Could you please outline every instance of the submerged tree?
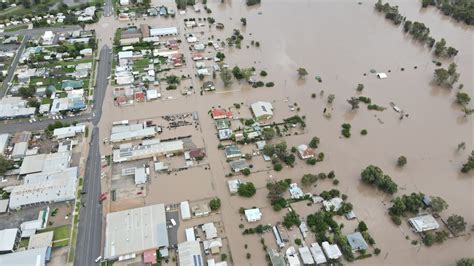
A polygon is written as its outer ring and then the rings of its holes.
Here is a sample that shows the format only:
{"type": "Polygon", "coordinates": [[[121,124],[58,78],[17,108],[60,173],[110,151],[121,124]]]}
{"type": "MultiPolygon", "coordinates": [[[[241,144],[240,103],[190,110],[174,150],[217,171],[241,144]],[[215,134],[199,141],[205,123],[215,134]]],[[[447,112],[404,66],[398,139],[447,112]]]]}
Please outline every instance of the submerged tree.
{"type": "Polygon", "coordinates": [[[308,73],[306,69],[305,68],[301,68],[301,67],[297,69],[297,72],[300,79],[304,78],[307,74],[308,76],[308,73]]]}
{"type": "Polygon", "coordinates": [[[465,222],[463,217],[455,214],[454,214],[447,218],[447,225],[450,230],[456,235],[465,231],[466,227],[466,222],[465,222]]]}
{"type": "Polygon", "coordinates": [[[220,76],[223,82],[225,87],[227,87],[231,85],[232,83],[232,72],[227,68],[221,69],[220,76]]]}
{"type": "Polygon", "coordinates": [[[359,108],[359,104],[360,102],[359,98],[355,97],[352,97],[346,101],[351,105],[351,109],[354,110],[355,110],[359,108]]]}

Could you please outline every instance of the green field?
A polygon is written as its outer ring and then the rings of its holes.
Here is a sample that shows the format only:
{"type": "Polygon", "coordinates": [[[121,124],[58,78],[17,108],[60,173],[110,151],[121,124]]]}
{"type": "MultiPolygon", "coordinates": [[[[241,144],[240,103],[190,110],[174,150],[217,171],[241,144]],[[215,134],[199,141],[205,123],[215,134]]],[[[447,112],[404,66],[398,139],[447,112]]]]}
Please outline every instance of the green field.
{"type": "Polygon", "coordinates": [[[13,26],[5,29],[5,32],[14,32],[20,30],[29,28],[28,27],[28,25],[26,24],[20,24],[22,25],[13,26]]]}
{"type": "Polygon", "coordinates": [[[0,20],[2,20],[13,16],[14,17],[22,17],[28,14],[34,14],[47,13],[49,10],[49,8],[61,0],[48,0],[47,2],[39,4],[34,4],[32,3],[30,8],[26,8],[22,5],[18,5],[14,7],[10,7],[4,10],[0,11],[0,20]]]}

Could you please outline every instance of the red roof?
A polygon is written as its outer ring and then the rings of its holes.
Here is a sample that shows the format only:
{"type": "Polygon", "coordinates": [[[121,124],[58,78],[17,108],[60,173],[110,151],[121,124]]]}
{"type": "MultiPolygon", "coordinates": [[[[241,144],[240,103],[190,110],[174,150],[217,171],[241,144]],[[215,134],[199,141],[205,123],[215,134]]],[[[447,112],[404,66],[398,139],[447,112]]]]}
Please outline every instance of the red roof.
{"type": "Polygon", "coordinates": [[[127,101],[125,96],[119,96],[116,98],[116,102],[119,104],[122,104],[126,102],[127,101]]]}
{"type": "Polygon", "coordinates": [[[212,112],[212,117],[215,119],[227,118],[231,119],[233,116],[232,112],[228,111],[227,111],[224,109],[213,109],[212,112]]]}
{"type": "Polygon", "coordinates": [[[145,264],[156,264],[157,262],[156,254],[156,250],[148,250],[143,253],[143,259],[145,264]]]}
{"type": "Polygon", "coordinates": [[[144,92],[136,92],[135,95],[135,100],[140,101],[144,101],[145,97],[145,96],[144,92]]]}
{"type": "Polygon", "coordinates": [[[204,152],[203,153],[201,149],[195,149],[190,151],[189,150],[189,155],[191,158],[195,158],[200,157],[205,155],[204,152]]]}
{"type": "Polygon", "coordinates": [[[313,149],[308,147],[303,153],[304,158],[305,157],[310,156],[314,156],[315,154],[314,150],[313,149]]]}

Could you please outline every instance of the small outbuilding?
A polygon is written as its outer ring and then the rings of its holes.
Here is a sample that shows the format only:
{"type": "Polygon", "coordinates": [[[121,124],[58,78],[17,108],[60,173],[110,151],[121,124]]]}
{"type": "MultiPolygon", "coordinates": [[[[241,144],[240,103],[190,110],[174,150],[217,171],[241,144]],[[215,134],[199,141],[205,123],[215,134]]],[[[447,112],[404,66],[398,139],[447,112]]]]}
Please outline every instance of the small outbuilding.
{"type": "Polygon", "coordinates": [[[247,209],[244,211],[246,218],[248,222],[255,222],[261,220],[262,214],[259,208],[254,208],[252,209],[247,209]]]}

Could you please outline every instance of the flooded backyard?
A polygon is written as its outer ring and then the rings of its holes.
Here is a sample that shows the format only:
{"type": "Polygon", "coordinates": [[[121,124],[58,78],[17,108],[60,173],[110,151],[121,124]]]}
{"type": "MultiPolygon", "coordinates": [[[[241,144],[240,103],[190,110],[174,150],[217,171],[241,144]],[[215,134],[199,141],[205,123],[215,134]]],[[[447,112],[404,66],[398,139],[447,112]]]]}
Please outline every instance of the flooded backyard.
{"type": "MultiPolygon", "coordinates": [[[[169,175],[159,175],[151,180],[145,203],[175,203],[185,200],[193,201],[218,196],[222,202],[220,213],[232,255],[234,265],[266,265],[265,256],[257,236],[243,236],[239,224],[251,227],[239,213],[239,207],[261,207],[263,215],[261,223],[274,223],[282,220],[284,213],[273,211],[267,198],[266,181],[290,178],[299,183],[303,174],[335,171],[339,184],[337,188],[348,197],[360,219],[366,222],[377,245],[382,250],[381,255],[353,263],[359,265],[449,265],[459,258],[472,256],[474,242],[469,233],[440,245],[429,247],[411,245],[405,237],[413,235],[406,226],[398,227],[391,222],[388,211],[392,197],[362,183],[360,177],[361,170],[371,164],[379,166],[399,185],[399,191],[395,196],[417,192],[439,196],[446,200],[449,206],[442,216],[458,214],[464,217],[469,227],[474,223],[473,173],[461,174],[460,169],[474,145],[474,117],[466,117],[455,101],[457,85],[451,89],[439,87],[432,82],[435,66],[431,51],[413,39],[373,9],[374,1],[351,2],[347,1],[265,1],[257,7],[248,7],[241,1],[228,1],[212,0],[207,3],[213,14],[197,14],[188,9],[187,15],[177,15],[175,19],[147,18],[146,23],[155,26],[179,25],[181,35],[187,33],[182,20],[187,17],[212,17],[226,26],[223,30],[203,28],[203,36],[223,40],[232,35],[233,29],[239,29],[244,37],[241,49],[225,47],[225,61],[231,68],[237,65],[242,68],[255,67],[257,73],[264,69],[269,76],[259,78],[266,82],[275,82],[275,87],[253,88],[246,83],[233,82],[232,86],[225,88],[219,76],[215,79],[216,92],[202,95],[198,93],[173,99],[167,99],[121,107],[114,105],[111,86],[106,94],[100,128],[100,139],[108,138],[113,121],[132,120],[189,112],[198,112],[200,129],[194,128],[165,133],[166,137],[190,134],[198,147],[205,147],[210,170],[198,168],[169,175]],[[250,199],[229,195],[226,176],[230,171],[216,135],[214,122],[207,112],[214,106],[230,107],[237,103],[243,103],[241,113],[248,114],[249,105],[256,101],[269,101],[276,107],[273,121],[278,122],[295,114],[304,115],[307,126],[304,133],[282,138],[290,147],[305,143],[315,135],[322,140],[317,152],[324,152],[325,160],[313,167],[298,159],[295,168],[284,168],[280,173],[268,169],[268,164],[258,157],[251,160],[258,172],[247,177],[239,176],[242,180],[252,181],[257,186],[257,194],[250,199]],[[370,111],[362,103],[360,109],[352,111],[346,99],[361,95],[370,97],[374,103],[386,107],[385,111],[370,111]],[[340,132],[342,123],[352,124],[352,137],[348,139],[342,137],[340,132]],[[389,106],[392,101],[410,116],[400,120],[400,115],[389,106]],[[395,165],[400,154],[408,157],[408,163],[402,170],[395,165]],[[303,79],[299,79],[297,73],[298,67],[305,67],[309,74],[303,79]],[[371,69],[389,74],[387,79],[378,79],[371,69]],[[457,147],[460,142],[466,142],[466,150],[457,152],[457,147]],[[295,103],[301,110],[290,111],[287,105],[295,103]],[[335,94],[335,101],[331,104],[326,103],[329,94],[335,94]],[[355,90],[359,82],[365,87],[361,94],[355,90]],[[323,111],[325,107],[331,114],[331,118],[325,118],[323,111]],[[242,27],[240,17],[247,18],[247,26],[242,27]],[[260,42],[260,48],[250,44],[251,40],[260,42]],[[369,131],[366,137],[358,133],[363,129],[369,131]],[[251,260],[245,259],[247,251],[253,254],[251,260]],[[321,76],[322,82],[316,81],[315,76],[321,76]]],[[[441,60],[445,68],[454,60],[461,75],[457,84],[464,84],[464,90],[473,96],[474,45],[473,28],[449,19],[433,8],[422,11],[420,1],[389,1],[399,6],[400,13],[413,21],[421,21],[431,29],[431,35],[436,39],[445,38],[448,44],[459,50],[459,54],[452,60],[441,60]]],[[[104,41],[113,33],[112,24],[96,25],[104,41]]],[[[305,188],[304,192],[317,193],[332,187],[327,180],[316,187],[305,188]]],[[[265,236],[268,247],[275,248],[274,239],[265,236]]],[[[103,145],[101,154],[110,154],[111,147],[103,145]]],[[[193,77],[193,86],[200,87],[203,82],[193,77]]],[[[192,61],[182,70],[192,72],[192,61]]],[[[173,1],[167,0],[164,4],[173,5],[173,1]]],[[[124,22],[115,22],[124,27],[124,22]]]]}

